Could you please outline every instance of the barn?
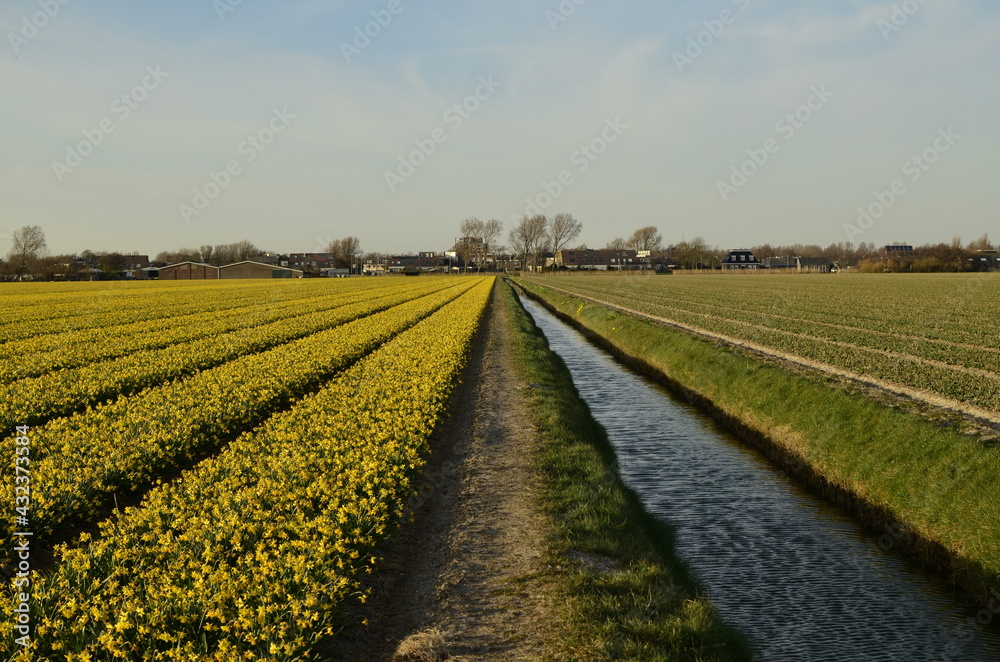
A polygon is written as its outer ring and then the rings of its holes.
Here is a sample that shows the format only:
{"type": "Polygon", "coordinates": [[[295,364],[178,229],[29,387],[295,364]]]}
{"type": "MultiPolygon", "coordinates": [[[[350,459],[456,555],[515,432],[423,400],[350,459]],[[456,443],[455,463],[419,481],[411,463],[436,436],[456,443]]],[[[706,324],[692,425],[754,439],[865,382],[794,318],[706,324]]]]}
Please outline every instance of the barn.
{"type": "Polygon", "coordinates": [[[220,271],[219,267],[203,263],[189,262],[180,263],[159,268],[158,276],[159,280],[215,280],[220,278],[220,271]]]}
{"type": "Polygon", "coordinates": [[[224,279],[242,279],[303,278],[303,270],[294,269],[251,261],[245,261],[221,267],[219,278],[224,279]]]}

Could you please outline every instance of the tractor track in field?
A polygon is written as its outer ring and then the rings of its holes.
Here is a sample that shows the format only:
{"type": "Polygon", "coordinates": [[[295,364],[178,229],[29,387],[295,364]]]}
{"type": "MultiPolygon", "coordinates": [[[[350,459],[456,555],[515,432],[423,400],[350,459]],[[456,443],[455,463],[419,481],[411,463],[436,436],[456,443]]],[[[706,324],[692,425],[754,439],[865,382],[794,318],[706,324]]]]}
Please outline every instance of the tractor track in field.
{"type": "Polygon", "coordinates": [[[547,641],[555,625],[556,598],[546,554],[549,523],[542,511],[537,457],[540,440],[531,420],[510,351],[511,331],[504,302],[495,288],[468,366],[453,400],[448,418],[435,435],[431,457],[413,507],[414,518],[389,541],[381,567],[369,580],[372,596],[352,614],[352,620],[366,620],[369,625],[346,632],[329,659],[374,662],[389,662],[403,641],[415,634],[438,630],[443,636],[448,660],[468,662],[506,662],[544,659],[547,641]]]}
{"type": "MultiPolygon", "coordinates": [[[[950,398],[925,390],[911,387],[848,370],[826,363],[776,349],[768,346],[712,331],[667,318],[650,314],[596,298],[535,281],[531,281],[542,287],[623,313],[684,331],[694,335],[741,348],[771,361],[819,372],[843,380],[881,391],[895,397],[921,402],[936,408],[959,413],[995,431],[1000,427],[1000,413],[950,398]]],[[[972,374],[977,373],[964,369],[972,374]]],[[[949,368],[957,369],[954,365],[949,368]]]]}

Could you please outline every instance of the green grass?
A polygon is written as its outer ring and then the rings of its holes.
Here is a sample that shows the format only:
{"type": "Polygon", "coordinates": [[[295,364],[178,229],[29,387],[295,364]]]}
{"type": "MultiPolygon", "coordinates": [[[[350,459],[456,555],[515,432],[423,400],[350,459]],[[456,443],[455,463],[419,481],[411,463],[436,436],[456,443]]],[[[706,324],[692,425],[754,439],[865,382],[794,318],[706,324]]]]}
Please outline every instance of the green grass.
{"type": "Polygon", "coordinates": [[[554,522],[551,543],[552,564],[564,568],[555,575],[565,599],[564,627],[551,659],[596,662],[616,660],[653,661],[750,660],[751,651],[743,636],[720,623],[710,602],[700,594],[693,579],[673,552],[671,530],[644,511],[635,494],[620,482],[613,450],[603,428],[595,421],[576,390],[565,364],[550,348],[507,285],[501,285],[512,323],[514,359],[522,380],[535,385],[526,395],[542,440],[543,497],[554,522]]]}
{"type": "Polygon", "coordinates": [[[891,546],[910,551],[960,583],[971,600],[979,601],[1000,583],[1000,501],[995,490],[1000,483],[1000,449],[978,437],[962,433],[914,411],[888,406],[822,377],[809,377],[728,347],[722,347],[679,331],[606,309],[532,283],[521,283],[523,287],[580,327],[623,360],[707,408],[725,426],[759,445],[782,464],[797,468],[805,481],[854,510],[880,533],[891,530],[891,546]]]}

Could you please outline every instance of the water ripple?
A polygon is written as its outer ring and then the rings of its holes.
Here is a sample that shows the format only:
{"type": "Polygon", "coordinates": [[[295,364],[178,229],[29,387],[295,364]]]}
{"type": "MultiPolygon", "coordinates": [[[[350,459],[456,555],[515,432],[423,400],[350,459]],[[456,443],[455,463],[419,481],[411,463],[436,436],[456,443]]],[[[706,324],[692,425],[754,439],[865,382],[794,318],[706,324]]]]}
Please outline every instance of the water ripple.
{"type": "Polygon", "coordinates": [[[719,429],[695,409],[669,396],[663,389],[624,368],[535,303],[525,299],[525,306],[570,370],[582,396],[607,431],[616,450],[621,476],[639,495],[647,509],[676,528],[676,549],[695,573],[724,620],[749,635],[762,661],[915,661],[995,662],[1000,659],[1000,638],[994,630],[980,631],[969,624],[975,614],[960,606],[941,582],[886,551],[850,517],[807,493],[756,454],[719,429]]]}

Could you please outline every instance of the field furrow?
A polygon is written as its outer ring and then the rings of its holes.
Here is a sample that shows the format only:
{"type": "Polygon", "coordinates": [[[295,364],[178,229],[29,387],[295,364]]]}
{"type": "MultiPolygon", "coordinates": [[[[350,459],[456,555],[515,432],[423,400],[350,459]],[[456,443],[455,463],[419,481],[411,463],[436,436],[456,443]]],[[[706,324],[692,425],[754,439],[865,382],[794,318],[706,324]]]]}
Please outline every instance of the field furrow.
{"type": "MultiPolygon", "coordinates": [[[[170,468],[212,451],[223,441],[255,426],[271,415],[324,383],[345,368],[471,288],[475,283],[463,279],[458,285],[443,279],[437,292],[262,353],[246,356],[218,367],[67,418],[57,419],[32,431],[32,525],[37,536],[43,536],[73,522],[86,521],[114,503],[116,493],[130,493],[150,483],[170,468]]],[[[13,463],[14,438],[4,439],[2,456],[8,465],[13,463]]],[[[0,498],[14,504],[13,484],[6,481],[0,488],[0,498]]],[[[13,521],[7,520],[0,526],[4,536],[11,536],[13,521]]],[[[4,566],[10,560],[8,548],[3,557],[4,566]]]]}
{"type": "MultiPolygon", "coordinates": [[[[299,660],[315,656],[315,646],[338,630],[343,606],[361,593],[359,578],[375,564],[374,546],[400,516],[413,479],[423,465],[429,437],[443,411],[485,307],[493,282],[483,280],[459,297],[339,375],[323,389],[233,442],[219,455],[202,463],[175,482],[153,490],[142,504],[101,525],[100,537],[60,551],[54,572],[36,583],[32,604],[37,630],[31,643],[33,655],[50,658],[82,653],[90,659],[233,660],[299,660]]],[[[7,625],[0,634],[8,651],[13,639],[7,625]]]]}
{"type": "Polygon", "coordinates": [[[298,292],[293,298],[275,290],[271,295],[256,299],[251,305],[232,307],[205,313],[199,312],[100,328],[43,335],[0,344],[0,383],[38,376],[54,370],[73,368],[95,362],[124,356],[133,352],[157,349],[235,330],[261,325],[302,314],[306,311],[318,311],[373,296],[379,296],[380,287],[365,290],[342,292],[332,295],[316,289],[298,292]]]}
{"type": "MultiPolygon", "coordinates": [[[[67,301],[56,305],[31,305],[31,294],[15,299],[0,299],[0,343],[53,334],[110,328],[127,324],[171,322],[173,318],[184,315],[220,311],[258,304],[262,301],[275,301],[318,286],[316,281],[278,281],[267,285],[220,281],[200,281],[173,287],[163,287],[153,283],[139,283],[106,287],[83,292],[67,301]]],[[[360,280],[360,284],[351,284],[341,289],[363,289],[370,284],[360,280]]]]}
{"type": "Polygon", "coordinates": [[[880,380],[966,403],[993,412],[1000,412],[1000,325],[988,308],[1000,303],[1000,279],[971,275],[959,278],[877,279],[837,276],[819,278],[787,276],[743,277],[624,278],[619,276],[531,278],[533,282],[701,330],[722,335],[880,380]],[[963,299],[977,304],[974,308],[962,310],[963,299]]]}
{"type": "Polygon", "coordinates": [[[107,400],[130,395],[159,384],[217,366],[245,355],[260,352],[389,308],[436,288],[424,287],[366,293],[358,303],[357,298],[333,299],[312,312],[228,333],[208,334],[200,340],[172,345],[164,349],[135,352],[113,360],[55,372],[35,378],[17,381],[0,387],[0,432],[8,433],[17,425],[37,425],[57,417],[70,415],[87,407],[107,400]]]}

